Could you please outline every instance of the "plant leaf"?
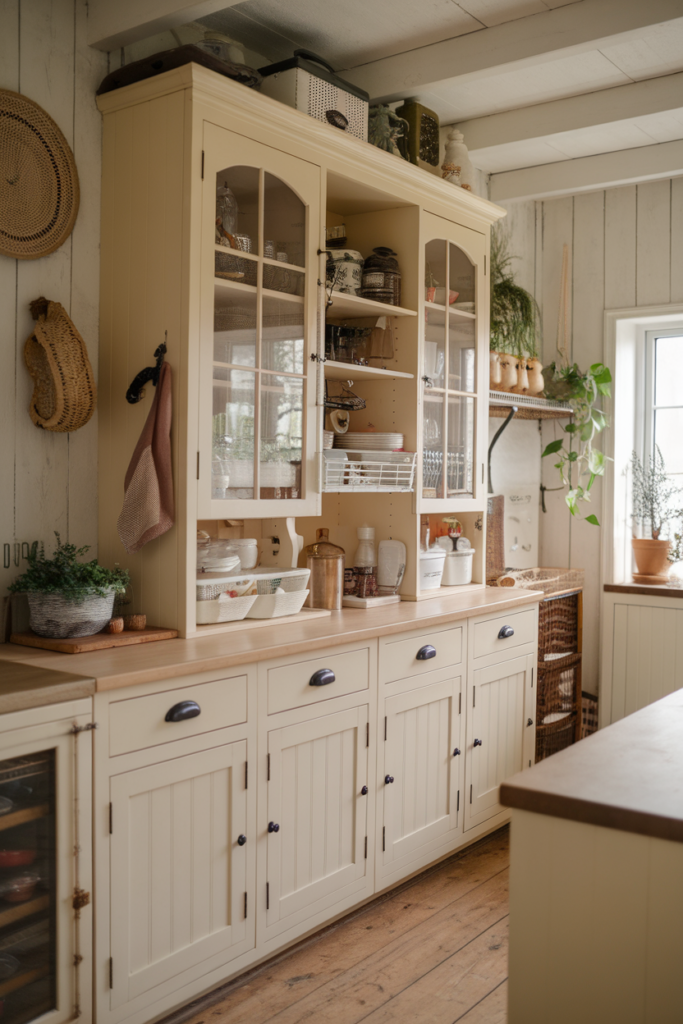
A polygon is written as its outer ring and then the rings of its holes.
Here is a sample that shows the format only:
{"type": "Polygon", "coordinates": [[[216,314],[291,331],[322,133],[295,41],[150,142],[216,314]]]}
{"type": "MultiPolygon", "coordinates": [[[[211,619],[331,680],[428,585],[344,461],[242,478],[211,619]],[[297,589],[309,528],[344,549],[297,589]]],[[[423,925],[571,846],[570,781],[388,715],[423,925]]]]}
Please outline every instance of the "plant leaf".
{"type": "Polygon", "coordinates": [[[559,452],[562,449],[564,441],[560,439],[549,443],[546,448],[542,454],[542,457],[559,452]]]}
{"type": "Polygon", "coordinates": [[[600,526],[599,520],[595,514],[592,514],[586,517],[585,521],[591,524],[591,525],[600,526]]]}

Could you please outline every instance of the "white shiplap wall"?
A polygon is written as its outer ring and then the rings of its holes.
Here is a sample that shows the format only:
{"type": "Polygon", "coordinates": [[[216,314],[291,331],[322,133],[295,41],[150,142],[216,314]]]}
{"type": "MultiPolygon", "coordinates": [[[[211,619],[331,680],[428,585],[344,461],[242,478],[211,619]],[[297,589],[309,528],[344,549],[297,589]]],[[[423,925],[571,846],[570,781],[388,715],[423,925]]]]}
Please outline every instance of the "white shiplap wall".
{"type": "Polygon", "coordinates": [[[58,124],[74,152],[79,174],[81,195],[79,214],[72,234],[60,249],[43,259],[16,261],[0,254],[0,503],[0,596],[19,570],[14,563],[15,543],[43,540],[52,548],[55,530],[77,545],[91,544],[96,555],[96,475],[97,471],[96,416],[78,432],[62,434],[40,430],[29,420],[28,408],[32,387],[23,359],[23,346],[33,327],[28,302],[42,295],[62,303],[86,342],[91,362],[97,370],[99,286],[99,244],[101,145],[100,115],[95,104],[95,90],[107,71],[107,56],[86,45],[87,0],[0,0],[0,87],[24,94],[41,105],[58,124]],[[11,544],[12,568],[3,568],[4,544],[11,544]]]}
{"type": "MultiPolygon", "coordinates": [[[[603,310],[683,302],[683,177],[540,201],[507,202],[511,252],[522,258],[512,265],[519,282],[534,293],[542,310],[544,365],[555,359],[563,244],[568,243],[570,256],[569,357],[583,368],[603,359],[603,310]]],[[[597,528],[571,518],[565,504],[563,492],[546,493],[547,513],[540,518],[540,565],[585,568],[586,584],[584,599],[584,689],[598,692],[601,541],[610,524],[597,528]]],[[[542,468],[542,482],[549,488],[560,483],[550,459],[545,459],[542,468]]],[[[561,434],[552,420],[543,426],[543,445],[561,434]]],[[[599,481],[594,488],[593,509],[601,519],[602,488],[599,481]]]]}

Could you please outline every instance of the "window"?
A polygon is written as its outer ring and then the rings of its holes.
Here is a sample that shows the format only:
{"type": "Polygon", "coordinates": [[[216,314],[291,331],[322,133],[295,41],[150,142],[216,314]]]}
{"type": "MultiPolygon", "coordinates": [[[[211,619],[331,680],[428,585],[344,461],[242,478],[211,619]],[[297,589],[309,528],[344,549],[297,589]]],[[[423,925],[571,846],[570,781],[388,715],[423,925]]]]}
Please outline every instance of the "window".
{"type": "Polygon", "coordinates": [[[645,392],[643,405],[644,417],[644,436],[643,455],[648,459],[654,451],[655,446],[659,447],[668,473],[679,486],[683,486],[683,447],[680,442],[683,435],[683,388],[681,384],[681,366],[683,359],[683,326],[668,330],[645,331],[645,392]]]}

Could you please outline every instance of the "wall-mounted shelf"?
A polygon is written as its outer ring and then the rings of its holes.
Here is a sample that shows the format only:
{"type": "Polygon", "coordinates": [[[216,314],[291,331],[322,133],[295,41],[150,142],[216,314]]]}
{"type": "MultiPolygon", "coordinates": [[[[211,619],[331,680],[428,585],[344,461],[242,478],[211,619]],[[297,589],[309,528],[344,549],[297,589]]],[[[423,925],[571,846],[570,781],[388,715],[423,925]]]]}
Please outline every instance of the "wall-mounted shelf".
{"type": "Polygon", "coordinates": [[[573,414],[572,409],[568,404],[528,395],[503,392],[489,391],[489,416],[496,418],[506,418],[513,406],[517,407],[516,419],[553,419],[570,418],[573,414]]]}
{"type": "Polygon", "coordinates": [[[330,380],[341,380],[345,381],[352,380],[357,382],[379,380],[385,380],[394,378],[413,379],[415,375],[388,369],[382,369],[377,367],[327,360],[324,364],[324,376],[330,380]]]}
{"type": "Polygon", "coordinates": [[[329,451],[323,452],[322,469],[322,492],[357,493],[386,493],[411,492],[414,488],[417,454],[409,452],[394,452],[357,451],[345,449],[348,460],[329,457],[329,451]]]}
{"type": "Polygon", "coordinates": [[[333,319],[357,318],[377,316],[417,316],[416,311],[397,306],[379,302],[353,295],[333,291],[331,296],[332,304],[326,311],[327,316],[333,319]]]}

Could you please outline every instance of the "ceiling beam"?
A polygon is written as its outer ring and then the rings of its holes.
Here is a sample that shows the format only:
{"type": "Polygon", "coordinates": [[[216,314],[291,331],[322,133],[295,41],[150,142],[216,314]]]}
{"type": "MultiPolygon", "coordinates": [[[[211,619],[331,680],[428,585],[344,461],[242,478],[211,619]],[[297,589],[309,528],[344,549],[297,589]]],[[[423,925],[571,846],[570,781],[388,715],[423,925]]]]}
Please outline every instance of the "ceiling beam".
{"type": "Polygon", "coordinates": [[[492,174],[489,179],[490,199],[496,203],[513,199],[543,198],[596,190],[639,182],[683,175],[683,139],[659,144],[569,160],[522,169],[492,174]]]}
{"type": "Polygon", "coordinates": [[[507,144],[538,139],[567,131],[597,126],[682,108],[683,104],[683,72],[560,99],[459,122],[456,127],[463,133],[470,152],[507,144]]]}
{"type": "Polygon", "coordinates": [[[237,4],[241,0],[88,0],[88,43],[99,50],[110,51],[169,29],[174,28],[237,4]]]}
{"type": "Polygon", "coordinates": [[[374,100],[389,102],[423,90],[430,91],[444,83],[471,80],[516,68],[538,64],[639,37],[647,27],[678,19],[683,15],[681,0],[583,0],[575,3],[393,55],[344,71],[344,77],[370,94],[374,100]]]}

